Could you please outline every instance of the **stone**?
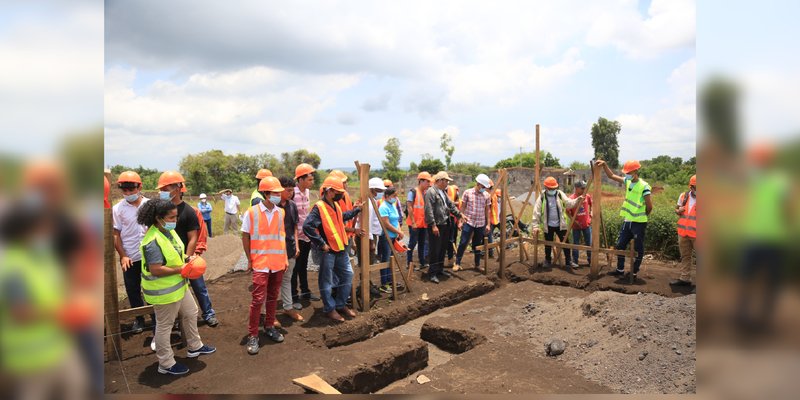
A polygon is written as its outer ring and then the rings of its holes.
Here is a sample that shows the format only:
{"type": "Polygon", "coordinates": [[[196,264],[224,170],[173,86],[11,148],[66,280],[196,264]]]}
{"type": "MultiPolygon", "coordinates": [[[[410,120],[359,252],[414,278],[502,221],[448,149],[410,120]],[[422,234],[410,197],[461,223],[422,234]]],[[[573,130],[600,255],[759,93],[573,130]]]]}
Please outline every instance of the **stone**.
{"type": "Polygon", "coordinates": [[[548,356],[557,356],[564,353],[566,348],[566,344],[563,340],[559,339],[552,339],[547,343],[545,345],[545,351],[548,356]]]}

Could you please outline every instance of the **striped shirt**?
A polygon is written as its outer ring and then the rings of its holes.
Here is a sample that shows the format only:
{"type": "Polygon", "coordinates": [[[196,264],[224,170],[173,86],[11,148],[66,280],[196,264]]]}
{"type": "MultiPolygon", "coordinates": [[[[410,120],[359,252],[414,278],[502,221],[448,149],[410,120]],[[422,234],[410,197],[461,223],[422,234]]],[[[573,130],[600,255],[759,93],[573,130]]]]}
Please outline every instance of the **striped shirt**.
{"type": "Polygon", "coordinates": [[[476,190],[476,188],[472,188],[465,191],[462,196],[463,207],[464,207],[463,215],[469,219],[469,225],[475,227],[482,227],[486,226],[486,208],[489,203],[490,199],[488,192],[481,193],[476,190]]]}
{"type": "Polygon", "coordinates": [[[294,196],[293,200],[297,208],[298,216],[298,233],[297,238],[302,241],[306,242],[310,242],[310,239],[305,234],[302,229],[304,223],[310,211],[309,189],[304,190],[302,193],[296,185],[294,191],[294,196]]]}

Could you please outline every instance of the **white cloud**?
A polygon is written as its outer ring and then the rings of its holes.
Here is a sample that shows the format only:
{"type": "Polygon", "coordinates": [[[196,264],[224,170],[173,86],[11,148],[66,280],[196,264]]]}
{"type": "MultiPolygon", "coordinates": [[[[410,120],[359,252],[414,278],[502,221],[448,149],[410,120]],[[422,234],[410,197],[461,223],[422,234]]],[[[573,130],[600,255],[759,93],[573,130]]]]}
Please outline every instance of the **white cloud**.
{"type": "Polygon", "coordinates": [[[336,140],[337,144],[338,143],[346,145],[355,143],[361,140],[361,136],[359,134],[355,133],[350,133],[346,135],[338,138],[336,140]]]}

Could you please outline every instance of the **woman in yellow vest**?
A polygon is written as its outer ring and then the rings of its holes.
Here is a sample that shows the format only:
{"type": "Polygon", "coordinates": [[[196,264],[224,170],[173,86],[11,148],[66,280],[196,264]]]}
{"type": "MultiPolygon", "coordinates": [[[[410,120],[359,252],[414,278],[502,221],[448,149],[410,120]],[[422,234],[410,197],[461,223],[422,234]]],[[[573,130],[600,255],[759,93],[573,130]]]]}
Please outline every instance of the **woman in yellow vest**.
{"type": "Polygon", "coordinates": [[[696,174],[690,178],[689,187],[690,190],[681,194],[674,210],[679,217],[677,224],[677,230],[679,237],[679,247],[681,258],[681,272],[679,278],[670,282],[670,285],[681,286],[691,286],[691,274],[692,258],[693,252],[696,248],[695,243],[697,232],[696,207],[696,174]]]}
{"type": "MultiPolygon", "coordinates": [[[[624,218],[616,248],[618,250],[624,250],[628,245],[630,240],[634,240],[634,248],[637,254],[634,263],[633,277],[635,280],[644,256],[644,245],[645,233],[649,215],[653,209],[651,197],[651,188],[649,184],[639,177],[640,162],[633,160],[627,161],[623,166],[622,171],[626,176],[616,176],[604,160],[596,160],[596,165],[603,168],[608,178],[625,185],[625,198],[619,214],[624,218]]],[[[616,270],[608,274],[615,276],[621,276],[625,274],[624,269],[625,256],[618,256],[616,270]]]]}
{"type": "Polygon", "coordinates": [[[322,184],[323,196],[312,208],[303,225],[303,232],[311,241],[314,246],[322,252],[322,258],[318,277],[320,294],[323,304],[323,312],[330,318],[338,322],[345,321],[340,313],[354,318],[357,314],[346,306],[347,299],[351,292],[353,272],[347,253],[347,233],[345,229],[345,222],[356,217],[361,210],[358,200],[351,211],[343,212],[338,203],[343,197],[345,190],[341,179],[334,176],[328,176],[322,184]],[[334,282],[338,285],[335,298],[331,295],[334,282]]]}
{"type": "Polygon", "coordinates": [[[187,356],[191,358],[215,352],[215,348],[202,343],[197,327],[198,308],[190,291],[187,291],[188,277],[192,265],[186,263],[195,257],[187,259],[182,241],[174,231],[177,221],[177,206],[168,200],[157,199],[148,202],[141,206],[138,213],[138,222],[148,228],[142,240],[139,252],[142,256],[142,279],[141,286],[145,301],[153,306],[156,316],[155,349],[159,364],[158,372],[162,374],[182,375],[190,371],[187,367],[175,361],[170,341],[170,334],[176,318],[180,315],[188,346],[187,356]]]}

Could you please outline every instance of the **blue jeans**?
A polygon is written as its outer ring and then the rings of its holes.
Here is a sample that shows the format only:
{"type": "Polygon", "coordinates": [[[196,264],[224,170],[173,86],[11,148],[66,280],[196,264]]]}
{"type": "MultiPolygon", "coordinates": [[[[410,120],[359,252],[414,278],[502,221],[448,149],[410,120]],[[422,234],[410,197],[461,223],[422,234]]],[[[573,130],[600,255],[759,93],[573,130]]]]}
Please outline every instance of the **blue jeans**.
{"type": "MultiPolygon", "coordinates": [[[[592,242],[592,230],[591,226],[584,229],[573,229],[572,233],[573,239],[573,244],[579,244],[582,236],[584,242],[586,246],[591,246],[592,242]]],[[[572,249],[572,261],[578,264],[579,256],[579,251],[576,249],[572,249]]],[[[591,263],[591,251],[587,251],[587,262],[591,263]]]]}
{"type": "MultiPolygon", "coordinates": [[[[486,227],[485,226],[479,227],[474,227],[466,223],[462,223],[461,237],[456,256],[456,264],[460,265],[470,237],[472,237],[471,241],[473,249],[482,245],[486,227]]],[[[475,263],[476,268],[480,265],[480,260],[482,255],[482,251],[474,251],[475,263]]]]}
{"type": "MultiPolygon", "coordinates": [[[[390,247],[389,240],[386,239],[386,234],[379,236],[377,245],[378,257],[378,261],[381,263],[389,261],[391,255],[391,251],[390,247]]],[[[389,286],[392,282],[391,267],[380,269],[381,286],[389,284],[389,286]]]]}
{"type": "MultiPolygon", "coordinates": [[[[630,222],[623,222],[620,231],[618,242],[615,248],[618,250],[625,250],[632,238],[634,241],[634,248],[636,252],[636,257],[634,261],[634,274],[638,273],[644,254],[644,250],[645,230],[648,223],[630,222]]],[[[617,263],[617,272],[624,272],[624,268],[625,256],[618,256],[617,263]]]]}
{"type": "Polygon", "coordinates": [[[212,220],[210,219],[208,220],[204,220],[207,229],[208,237],[213,237],[212,230],[212,220]]]}
{"type": "Polygon", "coordinates": [[[189,281],[195,295],[199,304],[203,319],[207,320],[213,316],[215,316],[215,311],[213,310],[211,302],[205,282],[203,276],[196,279],[190,279],[189,281]]]}
{"type": "Polygon", "coordinates": [[[410,264],[413,258],[413,251],[415,247],[418,247],[419,264],[427,264],[428,249],[427,248],[427,228],[409,228],[409,241],[408,245],[409,249],[407,253],[407,262],[410,264]]]}
{"type": "Polygon", "coordinates": [[[322,252],[322,261],[320,266],[318,279],[320,294],[323,304],[323,311],[327,313],[337,309],[344,308],[351,291],[353,273],[347,253],[345,251],[337,252],[322,252]],[[335,299],[332,295],[331,291],[334,286],[334,281],[338,283],[335,299]]]}
{"type": "MultiPolygon", "coordinates": [[[[490,231],[488,235],[487,234],[488,239],[488,243],[491,244],[493,243],[493,234],[495,230],[495,229],[499,229],[499,225],[491,224],[490,227],[490,231]]],[[[494,257],[494,249],[489,249],[489,253],[490,257],[494,257]]]]}
{"type": "MultiPolygon", "coordinates": [[[[124,286],[126,291],[131,308],[136,308],[144,306],[145,304],[142,297],[141,286],[141,260],[132,262],[132,265],[125,271],[123,271],[124,286]]],[[[140,316],[135,318],[140,324],[144,324],[144,316],[140,316]]],[[[155,321],[154,316],[150,318],[155,321]]]]}

